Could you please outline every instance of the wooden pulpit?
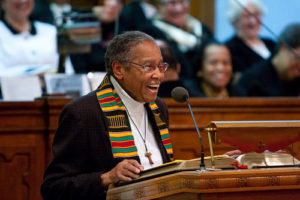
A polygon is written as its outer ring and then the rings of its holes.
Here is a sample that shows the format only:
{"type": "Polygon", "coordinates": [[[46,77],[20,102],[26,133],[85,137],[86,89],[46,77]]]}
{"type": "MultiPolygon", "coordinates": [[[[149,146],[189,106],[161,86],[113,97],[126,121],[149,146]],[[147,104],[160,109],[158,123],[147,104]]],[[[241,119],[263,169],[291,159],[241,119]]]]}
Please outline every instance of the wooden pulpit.
{"type": "MultiPolygon", "coordinates": [[[[296,166],[292,167],[251,169],[221,170],[188,171],[184,171],[171,174],[148,180],[133,183],[117,187],[113,187],[108,190],[107,197],[108,200],[138,199],[161,199],[176,200],[187,199],[216,200],[220,199],[225,200],[252,200],[256,199],[273,200],[281,199],[296,200],[300,200],[300,168],[296,166]]],[[[208,132],[210,143],[214,142],[215,144],[225,142],[245,152],[264,152],[265,150],[276,151],[284,148],[300,140],[300,121],[217,121],[208,124],[206,131],[208,132]]]]}
{"type": "Polygon", "coordinates": [[[205,171],[201,172],[192,171],[186,172],[181,172],[152,179],[141,182],[126,185],[109,189],[106,200],[154,199],[177,200],[192,200],[196,199],[207,200],[258,200],[262,199],[267,200],[280,200],[284,199],[289,200],[300,200],[300,168],[281,168],[279,169],[266,169],[244,170],[205,171]]]}

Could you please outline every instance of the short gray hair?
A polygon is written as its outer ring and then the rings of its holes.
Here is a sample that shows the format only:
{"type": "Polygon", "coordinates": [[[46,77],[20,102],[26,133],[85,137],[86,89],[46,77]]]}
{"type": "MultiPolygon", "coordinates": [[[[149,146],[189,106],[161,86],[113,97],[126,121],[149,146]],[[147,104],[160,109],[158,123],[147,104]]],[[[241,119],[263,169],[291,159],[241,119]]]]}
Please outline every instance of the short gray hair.
{"type": "Polygon", "coordinates": [[[129,31],[122,34],[115,36],[109,43],[105,54],[104,59],[106,70],[108,73],[112,75],[113,73],[112,69],[112,65],[113,61],[117,61],[122,62],[127,61],[133,59],[134,55],[132,51],[131,52],[132,47],[133,47],[145,41],[151,41],[155,44],[155,40],[150,36],[145,33],[138,31],[129,31]]]}
{"type": "Polygon", "coordinates": [[[228,5],[227,11],[226,14],[229,21],[233,24],[239,17],[244,8],[248,6],[249,4],[253,5],[259,10],[261,14],[264,14],[266,12],[266,8],[265,7],[260,0],[229,0],[228,5]]]}

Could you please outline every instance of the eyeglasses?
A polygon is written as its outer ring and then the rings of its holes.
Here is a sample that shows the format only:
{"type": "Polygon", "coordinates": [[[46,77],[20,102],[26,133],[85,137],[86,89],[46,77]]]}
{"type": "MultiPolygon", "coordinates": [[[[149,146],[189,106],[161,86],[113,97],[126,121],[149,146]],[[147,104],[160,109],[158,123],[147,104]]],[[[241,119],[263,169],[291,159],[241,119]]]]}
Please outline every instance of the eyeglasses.
{"type": "Polygon", "coordinates": [[[128,63],[136,65],[142,67],[145,71],[146,73],[150,73],[154,71],[156,68],[156,66],[159,70],[159,71],[163,73],[168,69],[169,65],[168,63],[164,62],[157,65],[157,66],[149,64],[148,65],[146,64],[144,65],[133,62],[127,61],[128,63]]]}

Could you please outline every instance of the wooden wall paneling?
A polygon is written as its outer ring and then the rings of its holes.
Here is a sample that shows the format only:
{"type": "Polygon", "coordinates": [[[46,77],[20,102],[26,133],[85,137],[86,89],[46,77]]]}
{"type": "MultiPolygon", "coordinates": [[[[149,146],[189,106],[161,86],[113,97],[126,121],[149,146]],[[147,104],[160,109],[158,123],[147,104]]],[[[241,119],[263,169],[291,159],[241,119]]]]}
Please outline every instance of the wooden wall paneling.
{"type": "Polygon", "coordinates": [[[215,8],[215,1],[213,0],[191,0],[191,7],[190,11],[191,15],[199,19],[200,21],[208,26],[212,32],[214,32],[215,8]]]}
{"type": "Polygon", "coordinates": [[[44,119],[45,113],[43,101],[36,101],[34,102],[15,102],[11,103],[5,102],[1,102],[0,107],[0,199],[11,200],[37,200],[41,199],[40,191],[40,187],[42,180],[45,167],[45,132],[47,129],[44,119]]]}

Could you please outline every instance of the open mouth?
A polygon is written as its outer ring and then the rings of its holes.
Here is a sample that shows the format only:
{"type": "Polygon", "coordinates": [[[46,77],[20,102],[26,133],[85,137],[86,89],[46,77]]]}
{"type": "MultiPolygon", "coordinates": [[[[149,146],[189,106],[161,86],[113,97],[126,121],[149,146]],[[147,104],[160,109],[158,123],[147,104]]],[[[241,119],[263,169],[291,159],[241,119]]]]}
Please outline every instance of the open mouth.
{"type": "Polygon", "coordinates": [[[153,85],[146,86],[153,92],[154,92],[158,91],[159,87],[159,85],[157,84],[153,85]]]}

